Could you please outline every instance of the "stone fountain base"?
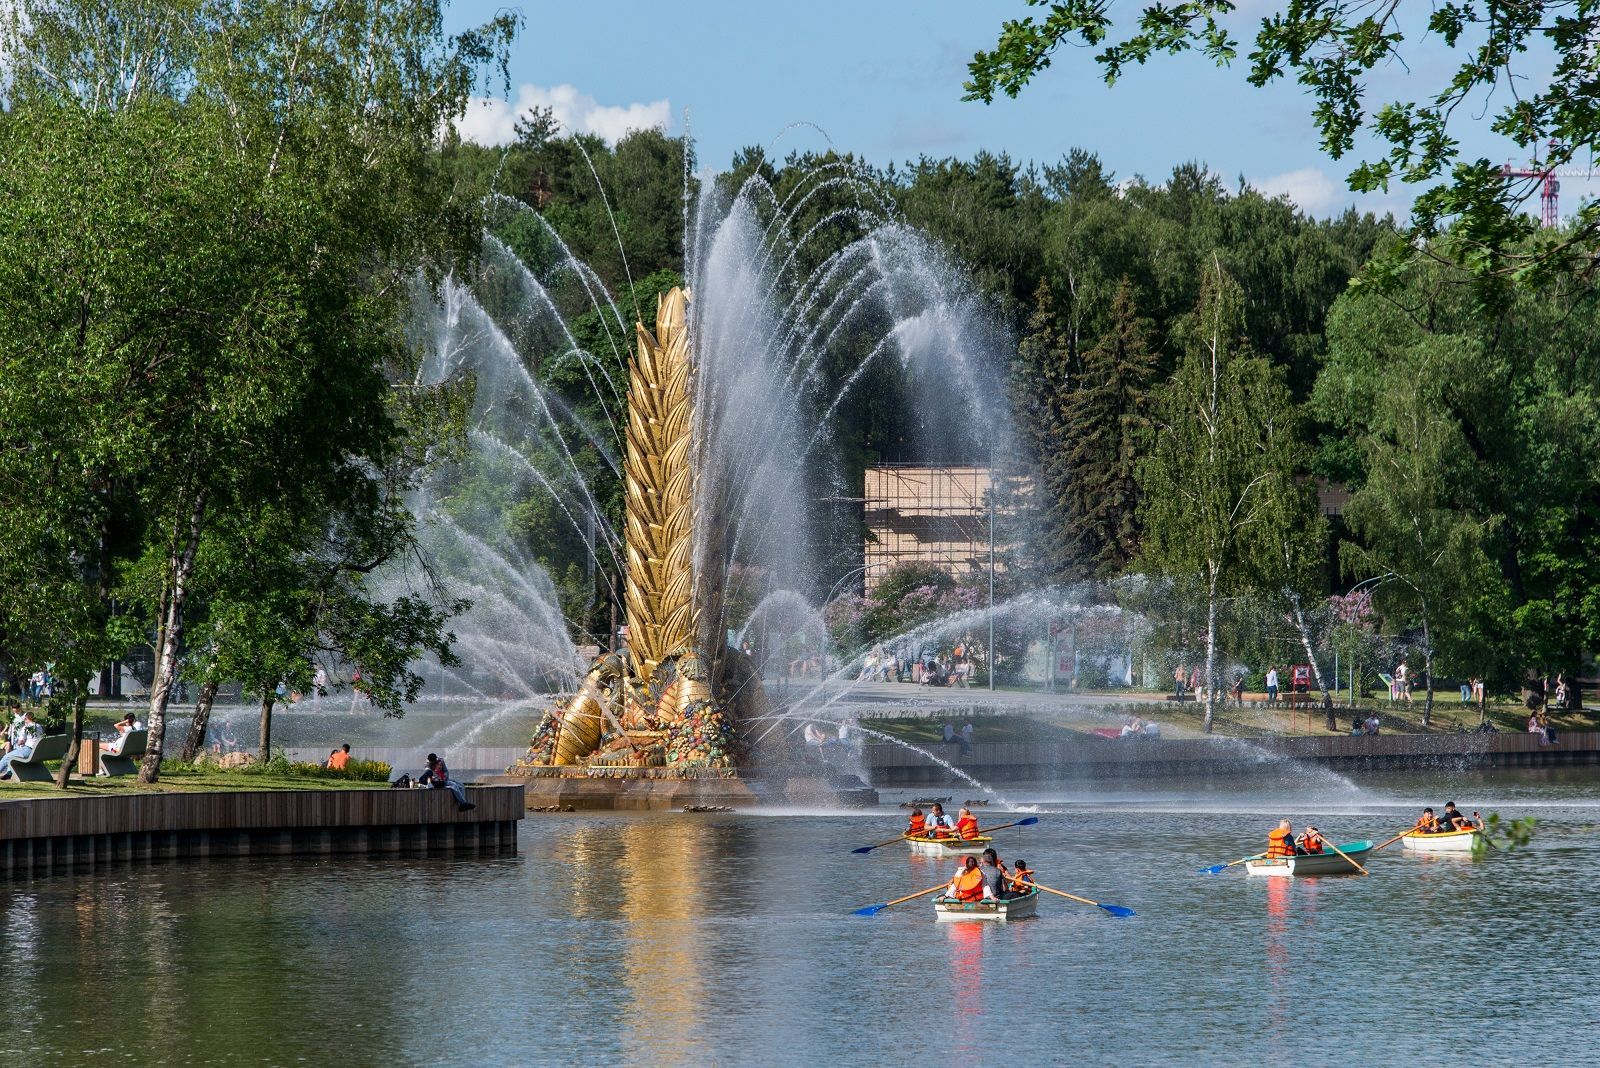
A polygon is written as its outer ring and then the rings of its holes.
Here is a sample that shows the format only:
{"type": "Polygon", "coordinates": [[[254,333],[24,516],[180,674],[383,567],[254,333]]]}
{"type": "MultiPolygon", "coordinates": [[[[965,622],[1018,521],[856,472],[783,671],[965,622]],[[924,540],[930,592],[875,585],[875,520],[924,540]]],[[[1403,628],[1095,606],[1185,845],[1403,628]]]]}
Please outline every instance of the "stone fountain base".
{"type": "Polygon", "coordinates": [[[524,786],[527,809],[570,808],[582,811],[617,810],[621,811],[678,810],[693,806],[745,809],[761,806],[804,805],[863,807],[878,804],[878,793],[869,787],[818,777],[771,779],[737,771],[690,774],[671,768],[516,767],[505,774],[485,777],[481,782],[524,786]]]}

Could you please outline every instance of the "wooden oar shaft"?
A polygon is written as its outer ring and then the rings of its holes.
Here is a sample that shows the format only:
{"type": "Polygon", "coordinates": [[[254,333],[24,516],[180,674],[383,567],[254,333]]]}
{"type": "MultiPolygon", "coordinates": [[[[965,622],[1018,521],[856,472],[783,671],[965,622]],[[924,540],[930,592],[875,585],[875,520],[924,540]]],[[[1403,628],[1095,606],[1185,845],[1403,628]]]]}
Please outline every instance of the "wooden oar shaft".
{"type": "Polygon", "coordinates": [[[1371,876],[1369,872],[1341,849],[1330,839],[1323,835],[1323,840],[1340,856],[1352,865],[1365,876],[1371,876]]]}
{"type": "Polygon", "coordinates": [[[907,901],[922,897],[948,887],[949,882],[943,882],[935,886],[913,894],[887,902],[882,907],[887,907],[907,901]]]}
{"type": "Polygon", "coordinates": [[[1076,901],[1098,907],[1100,903],[1081,897],[1032,882],[1026,880],[1022,880],[1022,885],[1030,886],[1040,890],[1048,892],[1076,901]]]}
{"type": "Polygon", "coordinates": [[[1416,829],[1415,827],[1408,827],[1407,829],[1393,836],[1374,848],[1374,852],[1380,850],[1390,844],[1414,833],[1416,829]]]}

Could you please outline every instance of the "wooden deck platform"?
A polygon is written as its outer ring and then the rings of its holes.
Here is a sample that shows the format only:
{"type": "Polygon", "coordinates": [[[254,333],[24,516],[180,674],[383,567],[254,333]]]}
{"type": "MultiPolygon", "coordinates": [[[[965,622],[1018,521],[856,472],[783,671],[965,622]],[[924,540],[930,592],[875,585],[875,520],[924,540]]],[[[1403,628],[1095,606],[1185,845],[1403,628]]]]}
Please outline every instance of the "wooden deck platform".
{"type": "Polygon", "coordinates": [[[525,813],[521,787],[473,785],[467,792],[476,809],[461,812],[448,790],[416,789],[146,793],[106,797],[45,797],[0,801],[0,874],[46,873],[61,868],[194,857],[318,854],[413,854],[440,851],[515,854],[517,822],[525,813]]]}

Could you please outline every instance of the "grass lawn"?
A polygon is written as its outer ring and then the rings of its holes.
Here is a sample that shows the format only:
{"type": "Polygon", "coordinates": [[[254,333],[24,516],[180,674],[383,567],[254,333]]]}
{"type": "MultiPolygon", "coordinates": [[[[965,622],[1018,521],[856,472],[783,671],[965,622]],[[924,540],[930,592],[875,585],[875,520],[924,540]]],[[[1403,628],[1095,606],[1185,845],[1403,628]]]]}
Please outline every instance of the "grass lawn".
{"type": "Polygon", "coordinates": [[[0,800],[34,797],[81,797],[126,795],[131,793],[273,791],[310,791],[360,789],[388,789],[388,784],[345,779],[281,774],[253,774],[236,771],[207,770],[203,771],[164,769],[159,783],[148,785],[138,783],[135,776],[81,779],[75,776],[65,791],[57,789],[53,783],[22,783],[11,781],[0,782],[0,800]]]}

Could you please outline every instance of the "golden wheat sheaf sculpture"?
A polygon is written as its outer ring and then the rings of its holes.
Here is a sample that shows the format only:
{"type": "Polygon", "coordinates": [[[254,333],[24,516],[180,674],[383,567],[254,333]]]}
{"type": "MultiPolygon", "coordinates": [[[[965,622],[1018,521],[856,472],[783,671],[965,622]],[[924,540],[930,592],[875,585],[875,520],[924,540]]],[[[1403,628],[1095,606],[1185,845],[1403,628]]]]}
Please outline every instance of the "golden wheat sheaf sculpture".
{"type": "Polygon", "coordinates": [[[637,351],[631,365],[625,465],[627,573],[624,596],[633,676],[646,683],[669,653],[694,642],[693,514],[691,356],[688,317],[688,294],[676,287],[659,298],[655,333],[637,324],[637,351]]]}

